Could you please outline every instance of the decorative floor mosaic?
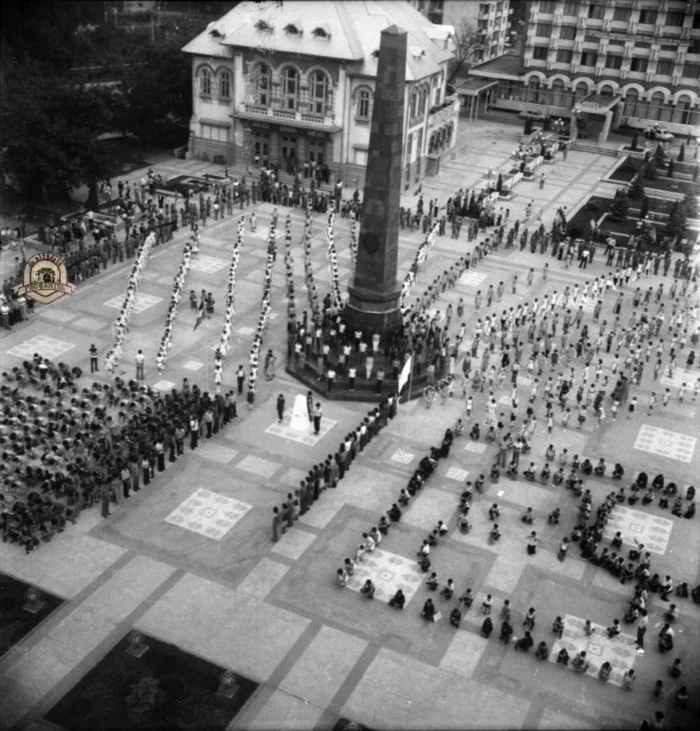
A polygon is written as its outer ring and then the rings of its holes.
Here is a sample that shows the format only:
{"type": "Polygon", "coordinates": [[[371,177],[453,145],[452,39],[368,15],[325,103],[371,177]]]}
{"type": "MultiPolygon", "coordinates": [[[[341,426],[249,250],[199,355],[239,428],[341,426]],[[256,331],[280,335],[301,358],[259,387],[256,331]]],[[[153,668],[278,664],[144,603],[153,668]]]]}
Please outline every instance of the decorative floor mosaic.
{"type": "Polygon", "coordinates": [[[483,454],[486,450],[486,444],[481,443],[474,441],[469,441],[465,447],[465,451],[470,451],[479,454],[483,454]]]}
{"type": "Polygon", "coordinates": [[[238,451],[233,449],[228,448],[210,441],[207,441],[199,447],[196,452],[198,456],[206,458],[221,464],[227,464],[233,460],[238,455],[238,451]]]}
{"type": "Polygon", "coordinates": [[[162,391],[170,391],[176,387],[176,384],[173,382],[165,380],[160,380],[153,385],[152,388],[162,391]]]}
{"type": "MultiPolygon", "coordinates": [[[[158,303],[162,301],[161,297],[150,295],[143,293],[138,293],[134,304],[133,311],[134,314],[138,314],[143,312],[158,303]]],[[[120,310],[124,302],[124,298],[121,294],[103,303],[104,306],[120,310]]]]}
{"type": "Polygon", "coordinates": [[[685,462],[691,462],[697,439],[691,436],[647,425],[642,425],[634,445],[635,449],[652,453],[685,462]]]}
{"type": "Polygon", "coordinates": [[[214,273],[228,266],[230,263],[223,259],[215,257],[211,257],[199,254],[191,263],[191,270],[207,273],[214,273]]]}
{"type": "Polygon", "coordinates": [[[487,274],[474,271],[469,271],[462,274],[459,278],[458,282],[463,285],[476,287],[480,285],[488,276],[487,274]]]}
{"type": "Polygon", "coordinates": [[[301,431],[294,429],[283,423],[275,422],[265,429],[266,433],[273,434],[289,440],[310,446],[316,445],[335,425],[337,421],[322,417],[320,431],[318,435],[314,434],[312,425],[310,425],[308,431],[301,431]]]}
{"type": "Polygon", "coordinates": [[[236,332],[241,335],[246,336],[251,334],[256,331],[255,330],[254,328],[247,326],[241,326],[236,332]]]}
{"type": "Polygon", "coordinates": [[[252,455],[248,455],[236,465],[236,468],[268,479],[278,471],[280,464],[252,455]]]}
{"type": "Polygon", "coordinates": [[[30,360],[35,352],[43,357],[47,357],[53,360],[57,359],[63,354],[75,347],[75,344],[62,341],[41,335],[38,335],[30,339],[21,343],[7,351],[9,355],[11,355],[30,360]]]}
{"type": "Polygon", "coordinates": [[[452,466],[447,470],[446,475],[448,478],[460,481],[465,481],[469,473],[465,470],[452,466]]]}
{"type": "MultiPolygon", "coordinates": [[[[636,645],[634,637],[622,633],[613,639],[607,637],[606,628],[593,622],[594,633],[589,637],[583,630],[585,619],[566,614],[564,618],[564,630],[561,638],[554,641],[548,660],[555,663],[560,649],[565,648],[572,660],[578,652],[585,651],[590,664],[586,674],[596,678],[601,665],[606,661],[610,662],[612,669],[608,682],[621,687],[623,674],[633,666],[636,658],[636,645]]],[[[572,670],[570,663],[566,668],[572,670]]]]}
{"type": "Polygon", "coordinates": [[[673,521],[668,519],[621,505],[615,505],[609,517],[604,532],[604,537],[611,540],[617,531],[621,531],[624,543],[633,546],[635,537],[639,543],[644,544],[646,550],[661,555],[665,554],[673,526],[673,521]]]}
{"type": "Polygon", "coordinates": [[[164,519],[169,523],[216,540],[221,540],[232,527],[251,509],[251,505],[236,500],[205,489],[201,487],[164,519]]]}
{"type": "Polygon", "coordinates": [[[416,562],[401,556],[377,548],[370,554],[366,554],[363,561],[356,564],[354,575],[348,579],[347,588],[359,592],[367,579],[371,579],[375,586],[375,598],[387,603],[395,594],[398,589],[402,590],[406,598],[406,606],[410,601],[424,577],[416,562]]]}
{"type": "MultiPolygon", "coordinates": [[[[665,375],[661,376],[659,380],[663,386],[677,389],[681,387],[683,383],[686,383],[690,391],[698,373],[691,371],[687,373],[681,368],[676,368],[672,377],[665,375]]],[[[675,399],[675,391],[671,397],[675,399]]]]}
{"type": "Polygon", "coordinates": [[[204,364],[198,361],[193,360],[188,362],[183,365],[184,369],[192,371],[197,371],[202,368],[204,364]]]}
{"type": "Polygon", "coordinates": [[[412,461],[415,456],[414,454],[406,452],[400,448],[390,457],[391,461],[397,462],[401,464],[408,464],[412,461]]]}

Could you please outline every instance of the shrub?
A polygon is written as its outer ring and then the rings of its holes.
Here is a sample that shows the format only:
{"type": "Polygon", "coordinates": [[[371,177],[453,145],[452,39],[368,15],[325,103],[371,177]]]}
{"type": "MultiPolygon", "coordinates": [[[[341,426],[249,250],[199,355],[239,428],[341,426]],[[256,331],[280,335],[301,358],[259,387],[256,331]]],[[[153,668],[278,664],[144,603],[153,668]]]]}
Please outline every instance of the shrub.
{"type": "Polygon", "coordinates": [[[628,193],[629,198],[633,200],[639,200],[643,199],[644,195],[644,189],[642,181],[642,177],[643,169],[635,177],[632,181],[629,188],[628,193]]]}
{"type": "Polygon", "coordinates": [[[686,192],[686,193],[682,202],[686,212],[687,216],[693,218],[697,217],[698,211],[698,207],[697,196],[690,190],[686,192]]]}
{"type": "Polygon", "coordinates": [[[654,160],[650,160],[643,168],[643,177],[649,180],[656,180],[658,177],[658,172],[657,167],[654,160]]]}
{"type": "Polygon", "coordinates": [[[654,160],[656,161],[657,165],[662,163],[665,159],[665,153],[662,147],[661,143],[659,143],[654,153],[654,160]]]}
{"type": "Polygon", "coordinates": [[[683,162],[685,157],[685,143],[682,143],[680,147],[679,153],[677,158],[678,162],[683,162]]]}
{"type": "Polygon", "coordinates": [[[673,178],[674,170],[674,161],[670,159],[667,170],[667,178],[673,178]]]}
{"type": "Polygon", "coordinates": [[[623,189],[618,189],[616,192],[615,197],[610,208],[610,213],[611,217],[617,220],[622,220],[626,219],[629,209],[629,200],[627,192],[623,189]]]}
{"type": "Polygon", "coordinates": [[[631,149],[635,151],[638,149],[638,130],[635,128],[631,144],[631,149]]]}
{"type": "Polygon", "coordinates": [[[641,219],[645,218],[648,213],[649,209],[649,200],[645,195],[642,200],[640,211],[640,217],[641,219]]]}

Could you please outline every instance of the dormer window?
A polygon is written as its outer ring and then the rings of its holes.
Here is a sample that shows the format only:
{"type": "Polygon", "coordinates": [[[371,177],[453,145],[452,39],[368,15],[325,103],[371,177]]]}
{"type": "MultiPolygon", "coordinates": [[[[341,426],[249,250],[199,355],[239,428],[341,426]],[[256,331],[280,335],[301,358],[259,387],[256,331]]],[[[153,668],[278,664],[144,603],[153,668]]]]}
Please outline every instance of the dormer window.
{"type": "Polygon", "coordinates": [[[273,26],[265,20],[261,19],[256,22],[255,27],[258,31],[266,33],[273,33],[273,26]]]}
{"type": "Polygon", "coordinates": [[[284,30],[288,35],[297,36],[301,36],[303,31],[299,25],[294,23],[290,23],[285,26],[284,30]]]}
{"type": "Polygon", "coordinates": [[[330,38],[330,32],[325,28],[321,26],[317,26],[317,27],[313,29],[312,34],[315,38],[328,39],[330,38]]]}

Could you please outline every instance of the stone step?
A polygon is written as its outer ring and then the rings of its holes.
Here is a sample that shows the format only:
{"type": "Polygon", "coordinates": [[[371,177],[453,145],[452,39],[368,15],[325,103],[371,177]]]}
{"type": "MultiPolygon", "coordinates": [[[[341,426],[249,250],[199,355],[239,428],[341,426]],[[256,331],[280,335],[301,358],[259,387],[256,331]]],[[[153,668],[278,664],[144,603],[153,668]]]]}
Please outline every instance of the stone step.
{"type": "Polygon", "coordinates": [[[617,157],[617,151],[614,149],[608,148],[591,143],[582,142],[577,140],[572,143],[571,148],[573,150],[583,151],[612,157],[617,157]]]}

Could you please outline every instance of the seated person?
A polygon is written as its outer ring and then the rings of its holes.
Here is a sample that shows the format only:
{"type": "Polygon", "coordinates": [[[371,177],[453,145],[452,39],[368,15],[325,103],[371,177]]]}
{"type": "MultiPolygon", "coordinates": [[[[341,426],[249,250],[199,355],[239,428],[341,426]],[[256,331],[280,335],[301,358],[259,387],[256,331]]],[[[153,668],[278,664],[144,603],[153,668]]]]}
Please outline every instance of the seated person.
{"type": "Polygon", "coordinates": [[[401,589],[398,589],[395,595],[391,598],[389,602],[389,606],[400,609],[403,609],[405,604],[406,599],[401,589]]]}
{"type": "Polygon", "coordinates": [[[665,496],[669,498],[672,498],[676,496],[678,492],[678,488],[675,482],[672,481],[667,483],[663,491],[665,496]]]}
{"type": "Polygon", "coordinates": [[[513,633],[513,628],[510,624],[507,619],[503,621],[501,626],[499,639],[506,644],[508,644],[513,633]]]}
{"type": "Polygon", "coordinates": [[[634,566],[630,561],[625,567],[621,569],[620,574],[620,583],[624,584],[631,580],[634,576],[634,566]]]}
{"type": "Polygon", "coordinates": [[[633,684],[636,679],[636,675],[634,670],[630,668],[623,676],[622,681],[622,685],[623,689],[627,690],[631,690],[633,684]]]}
{"type": "Polygon", "coordinates": [[[627,624],[631,623],[636,622],[639,616],[639,610],[635,605],[631,605],[626,612],[623,618],[623,622],[627,624]]]}
{"type": "Polygon", "coordinates": [[[534,481],[536,473],[536,467],[534,462],[531,462],[528,468],[524,470],[523,474],[529,481],[534,481]]]}
{"type": "Polygon", "coordinates": [[[658,647],[660,652],[666,652],[673,649],[674,643],[673,636],[674,638],[674,632],[671,628],[669,623],[666,623],[663,627],[659,635],[658,647]]]}
{"type": "Polygon", "coordinates": [[[468,509],[464,509],[460,515],[458,519],[458,528],[462,534],[467,534],[471,529],[471,525],[468,520],[468,509]]]}
{"type": "Polygon", "coordinates": [[[480,474],[478,478],[475,481],[474,486],[476,490],[480,493],[484,492],[483,491],[484,486],[485,482],[485,478],[483,474],[480,474]]]}
{"type": "Polygon", "coordinates": [[[431,566],[431,561],[427,555],[423,555],[421,559],[419,560],[418,564],[422,572],[427,573],[431,566]]]}
{"type": "Polygon", "coordinates": [[[643,490],[647,489],[648,483],[648,475],[644,472],[640,472],[635,481],[635,483],[640,490],[643,490]]]}
{"type": "Polygon", "coordinates": [[[461,436],[464,426],[462,418],[458,418],[454,429],[454,436],[457,437],[461,436]]]}
{"type": "Polygon", "coordinates": [[[573,495],[576,497],[580,497],[583,493],[584,490],[583,485],[584,484],[582,479],[578,479],[575,483],[572,488],[573,495]]]}
{"type": "Polygon", "coordinates": [[[440,537],[444,537],[449,531],[449,530],[443,521],[439,520],[438,521],[436,528],[440,537]]]}
{"type": "Polygon", "coordinates": [[[398,502],[405,507],[407,506],[410,500],[411,496],[408,491],[409,490],[405,489],[401,489],[399,497],[398,502]]]}
{"type": "Polygon", "coordinates": [[[564,630],[564,623],[561,616],[557,616],[554,621],[552,627],[552,633],[556,635],[557,637],[561,638],[564,630]]]}
{"type": "Polygon", "coordinates": [[[360,591],[366,598],[370,599],[374,598],[375,591],[375,587],[371,579],[367,579],[360,591]]]}
{"type": "Polygon", "coordinates": [[[426,578],[425,583],[429,590],[433,591],[437,590],[439,583],[436,571],[432,573],[426,578]]]}
{"type": "Polygon", "coordinates": [[[339,568],[337,572],[336,581],[336,586],[343,588],[347,585],[347,572],[343,568],[339,568]]]}
{"type": "Polygon", "coordinates": [[[693,501],[686,510],[683,517],[687,519],[691,519],[694,517],[696,509],[695,504],[693,501]]]}
{"type": "Polygon", "coordinates": [[[632,493],[628,496],[627,501],[630,506],[636,504],[639,500],[638,490],[637,490],[635,484],[630,488],[632,493]]]}
{"type": "Polygon", "coordinates": [[[420,470],[416,470],[409,481],[407,486],[408,492],[410,496],[414,496],[420,490],[423,485],[424,481],[424,477],[420,470]]]}
{"type": "Polygon", "coordinates": [[[492,621],[490,617],[486,617],[482,624],[481,631],[481,636],[488,639],[493,631],[494,627],[492,621]]]}
{"type": "Polygon", "coordinates": [[[670,603],[668,610],[665,611],[663,616],[666,622],[673,623],[678,617],[678,611],[675,603],[670,603]]]}
{"type": "Polygon", "coordinates": [[[581,464],[580,468],[584,475],[590,475],[593,470],[593,466],[588,457],[586,457],[581,464]]]}
{"type": "Polygon", "coordinates": [[[678,517],[682,517],[682,498],[679,496],[677,496],[672,507],[672,514],[678,517]]]}
{"type": "Polygon", "coordinates": [[[518,467],[516,461],[512,460],[509,464],[507,468],[506,473],[509,477],[514,478],[518,475],[518,467]]]}
{"type": "Polygon", "coordinates": [[[436,610],[432,601],[429,597],[425,603],[421,613],[421,617],[429,621],[434,622],[436,610]]]}
{"type": "MultiPolygon", "coordinates": [[[[437,465],[437,461],[434,457],[430,456],[424,456],[421,460],[419,464],[419,468],[422,474],[424,479],[432,473],[437,465]]],[[[435,449],[434,447],[431,447],[431,451],[435,449]]]]}
{"type": "Polygon", "coordinates": [[[550,463],[554,461],[555,459],[555,450],[553,444],[550,444],[547,449],[545,455],[545,460],[550,463]]]}
{"type": "Polygon", "coordinates": [[[495,522],[489,534],[489,539],[491,543],[495,542],[499,540],[501,536],[501,532],[498,525],[495,522]]]}
{"type": "Polygon", "coordinates": [[[670,667],[668,668],[670,676],[673,678],[677,678],[681,676],[682,672],[682,664],[680,658],[676,658],[670,667]]]}
{"type": "Polygon", "coordinates": [[[450,615],[450,622],[451,626],[455,628],[459,628],[462,618],[462,614],[458,608],[454,608],[450,615]]]}
{"type": "Polygon", "coordinates": [[[454,593],[454,581],[450,577],[446,584],[440,592],[442,597],[447,600],[451,599],[454,593]]]}
{"type": "Polygon", "coordinates": [[[493,425],[491,425],[488,430],[485,436],[486,440],[489,441],[494,442],[496,438],[496,434],[495,429],[493,425]]]}
{"type": "Polygon", "coordinates": [[[379,520],[377,528],[380,534],[384,536],[388,535],[389,527],[390,529],[390,523],[386,515],[382,515],[379,520]]]}
{"type": "Polygon", "coordinates": [[[563,467],[567,465],[568,463],[568,449],[564,448],[561,452],[560,454],[559,461],[559,465],[563,467]]]}
{"type": "Polygon", "coordinates": [[[534,524],[534,516],[532,512],[532,508],[528,507],[525,512],[521,516],[521,522],[528,524],[534,524]]]}
{"type": "Polygon", "coordinates": [[[562,664],[567,667],[570,659],[568,651],[564,648],[561,648],[557,656],[557,663],[562,664]]]}
{"type": "Polygon", "coordinates": [[[437,530],[433,530],[428,536],[427,541],[429,546],[432,547],[437,546],[438,542],[438,538],[439,536],[437,530]]]}
{"type": "Polygon", "coordinates": [[[517,641],[514,646],[516,650],[517,649],[526,652],[534,645],[534,641],[529,631],[525,631],[524,636],[517,641]]]}
{"type": "Polygon", "coordinates": [[[472,440],[479,440],[480,436],[480,428],[478,423],[474,423],[471,430],[470,429],[469,438],[472,440]]]}
{"type": "Polygon", "coordinates": [[[610,627],[608,627],[606,631],[609,639],[611,639],[620,634],[620,624],[618,619],[615,619],[610,627]]]}
{"type": "Polygon", "coordinates": [[[655,593],[658,592],[661,586],[661,582],[660,577],[658,573],[654,573],[651,578],[648,585],[648,590],[655,593]]]}
{"type": "Polygon", "coordinates": [[[612,668],[610,662],[606,661],[602,665],[598,673],[598,678],[603,681],[606,682],[609,678],[612,668]]]}
{"type": "Polygon", "coordinates": [[[639,543],[635,537],[636,548],[631,548],[628,555],[628,558],[633,561],[639,561],[642,555],[642,552],[644,548],[644,544],[639,543]]]}
{"type": "Polygon", "coordinates": [[[663,509],[668,509],[669,505],[669,500],[663,493],[659,500],[659,507],[663,509]]]}
{"type": "Polygon", "coordinates": [[[617,530],[614,537],[611,542],[611,548],[617,550],[621,550],[623,542],[621,532],[617,530]]]}
{"type": "Polygon", "coordinates": [[[617,493],[615,495],[615,500],[620,504],[624,503],[626,498],[625,488],[621,487],[617,493]]]}
{"type": "Polygon", "coordinates": [[[682,598],[688,598],[689,594],[688,586],[687,582],[681,582],[676,588],[676,595],[682,598]]]}
{"type": "Polygon", "coordinates": [[[581,651],[576,655],[572,661],[572,668],[577,672],[581,673],[585,673],[589,667],[589,662],[586,657],[586,651],[581,651]]]}
{"type": "Polygon", "coordinates": [[[612,477],[614,479],[620,479],[623,477],[624,473],[624,469],[620,463],[616,463],[613,470],[612,477]]]}
{"type": "Polygon", "coordinates": [[[543,468],[540,473],[540,476],[542,480],[546,482],[549,478],[551,474],[551,469],[550,471],[549,463],[545,463],[544,467],[543,468]]]}
{"type": "Polygon", "coordinates": [[[586,619],[585,622],[583,630],[584,630],[584,634],[589,637],[595,632],[595,628],[592,625],[591,621],[588,619],[586,619]]]}
{"type": "Polygon", "coordinates": [[[490,477],[493,482],[498,482],[500,477],[500,471],[497,465],[497,464],[494,463],[491,468],[490,473],[490,477]]]}
{"type": "Polygon", "coordinates": [[[572,471],[575,472],[579,470],[580,464],[579,455],[575,454],[572,460],[572,471]]]}
{"type": "Polygon", "coordinates": [[[548,514],[548,524],[553,525],[558,525],[560,517],[560,508],[556,508],[548,514]]]}
{"type": "Polygon", "coordinates": [[[675,704],[684,709],[688,709],[689,695],[686,686],[681,686],[677,692],[675,696],[675,704]]]}
{"type": "Polygon", "coordinates": [[[644,494],[642,498],[642,501],[643,505],[647,505],[653,502],[653,492],[651,487],[649,487],[644,494]]]}
{"type": "Polygon", "coordinates": [[[466,608],[470,608],[472,605],[474,600],[474,596],[472,591],[469,587],[465,592],[459,599],[459,600],[466,608]]]}
{"type": "Polygon", "coordinates": [[[489,509],[488,513],[490,521],[495,521],[500,515],[500,510],[497,503],[494,503],[489,509]]]}
{"type": "Polygon", "coordinates": [[[607,466],[604,459],[602,457],[594,468],[594,472],[596,476],[602,476],[606,473],[607,466]]]}
{"type": "Polygon", "coordinates": [[[344,569],[349,577],[354,575],[355,562],[350,558],[346,558],[344,562],[344,569]]]}
{"type": "Polygon", "coordinates": [[[553,475],[552,477],[554,485],[561,485],[564,480],[564,475],[563,468],[560,467],[553,475]]]}
{"type": "Polygon", "coordinates": [[[580,527],[576,526],[572,532],[570,539],[573,542],[579,542],[581,539],[582,535],[582,531],[580,527]]]}
{"type": "Polygon", "coordinates": [[[535,653],[535,657],[540,660],[546,660],[549,654],[549,650],[546,642],[543,639],[538,645],[535,653]]]}
{"type": "Polygon", "coordinates": [[[464,507],[466,505],[470,505],[473,495],[472,489],[471,491],[472,483],[467,481],[466,485],[467,489],[462,493],[460,498],[461,502],[461,507],[464,507]]]}
{"type": "Polygon", "coordinates": [[[389,510],[388,513],[389,518],[394,522],[399,522],[402,516],[402,512],[395,502],[389,510]]]}
{"type": "Polygon", "coordinates": [[[695,491],[696,493],[694,486],[690,485],[687,489],[685,497],[687,501],[693,501],[695,496],[695,491]]]}
{"type": "Polygon", "coordinates": [[[381,533],[375,525],[370,529],[369,534],[375,544],[375,547],[379,546],[383,539],[381,533]]]}
{"type": "Polygon", "coordinates": [[[658,474],[653,480],[651,484],[652,488],[656,490],[663,490],[665,484],[665,480],[663,474],[658,474]]]}

